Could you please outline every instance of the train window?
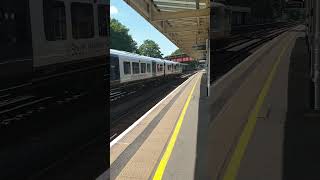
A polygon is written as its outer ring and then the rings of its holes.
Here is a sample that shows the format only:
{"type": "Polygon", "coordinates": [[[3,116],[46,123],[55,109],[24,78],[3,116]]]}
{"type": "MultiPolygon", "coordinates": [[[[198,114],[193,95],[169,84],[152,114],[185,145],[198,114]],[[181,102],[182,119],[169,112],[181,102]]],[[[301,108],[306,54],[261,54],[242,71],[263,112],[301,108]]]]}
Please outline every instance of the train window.
{"type": "MultiPolygon", "coordinates": [[[[0,47],[1,51],[0,56],[1,63],[3,59],[11,58],[15,59],[16,58],[30,59],[32,55],[32,47],[30,18],[29,5],[29,1],[5,1],[1,0],[0,3],[0,47]]],[[[11,75],[5,78],[10,79],[11,75]]],[[[29,70],[29,68],[23,68],[29,70]]]]}
{"type": "Polygon", "coordinates": [[[131,66],[130,62],[128,62],[124,61],[123,64],[124,70],[124,74],[131,74],[131,66]]]}
{"type": "Polygon", "coordinates": [[[146,64],[145,63],[141,63],[141,73],[146,73],[146,64]]]}
{"type": "Polygon", "coordinates": [[[164,65],[160,64],[160,71],[163,71],[163,66],[164,65]]]}
{"type": "Polygon", "coordinates": [[[119,58],[115,56],[110,56],[110,79],[111,81],[115,80],[119,80],[120,79],[119,66],[119,58]]]}
{"type": "Polygon", "coordinates": [[[212,30],[215,31],[219,31],[221,28],[221,8],[217,7],[213,7],[211,11],[209,12],[211,12],[210,21],[211,21],[210,24],[212,30]]]}
{"type": "Polygon", "coordinates": [[[152,71],[154,75],[156,72],[156,62],[152,62],[152,71]]]}
{"type": "Polygon", "coordinates": [[[107,36],[107,32],[108,28],[107,24],[109,21],[107,19],[108,9],[107,5],[98,5],[98,19],[99,35],[102,36],[107,36]]]}
{"type": "Polygon", "coordinates": [[[44,0],[43,3],[44,29],[46,38],[48,41],[65,40],[66,38],[66,18],[65,7],[64,2],[60,1],[50,0],[44,0]]]}
{"type": "Polygon", "coordinates": [[[75,3],[71,3],[71,9],[72,29],[72,34],[74,39],[79,39],[92,38],[94,35],[94,23],[93,8],[91,4],[74,2],[75,3]]]}
{"type": "Polygon", "coordinates": [[[139,74],[140,72],[140,70],[139,63],[133,62],[132,64],[133,70],[133,74],[139,74]]]}
{"type": "Polygon", "coordinates": [[[151,71],[151,65],[149,64],[147,64],[147,72],[150,73],[151,71]]]}

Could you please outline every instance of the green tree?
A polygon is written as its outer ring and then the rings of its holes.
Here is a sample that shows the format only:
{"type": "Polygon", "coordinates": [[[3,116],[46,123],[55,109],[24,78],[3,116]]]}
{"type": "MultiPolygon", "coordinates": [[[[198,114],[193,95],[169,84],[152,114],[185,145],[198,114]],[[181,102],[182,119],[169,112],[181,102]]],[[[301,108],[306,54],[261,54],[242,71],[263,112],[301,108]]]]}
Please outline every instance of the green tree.
{"type": "Polygon", "coordinates": [[[191,61],[188,63],[191,67],[195,69],[196,68],[199,66],[199,62],[195,60],[194,60],[192,61],[191,61]]]}
{"type": "Polygon", "coordinates": [[[121,50],[129,52],[136,52],[137,50],[137,43],[135,42],[130,34],[128,34],[129,30],[128,28],[115,19],[111,19],[110,24],[110,47],[113,49],[121,50]]]}
{"type": "Polygon", "coordinates": [[[171,55],[172,56],[184,54],[182,50],[179,48],[178,49],[174,51],[171,55]]]}
{"type": "Polygon", "coordinates": [[[162,58],[163,54],[161,53],[160,48],[158,44],[152,40],[148,40],[148,39],[143,42],[138,49],[138,53],[145,56],[153,57],[158,58],[162,58]]]}

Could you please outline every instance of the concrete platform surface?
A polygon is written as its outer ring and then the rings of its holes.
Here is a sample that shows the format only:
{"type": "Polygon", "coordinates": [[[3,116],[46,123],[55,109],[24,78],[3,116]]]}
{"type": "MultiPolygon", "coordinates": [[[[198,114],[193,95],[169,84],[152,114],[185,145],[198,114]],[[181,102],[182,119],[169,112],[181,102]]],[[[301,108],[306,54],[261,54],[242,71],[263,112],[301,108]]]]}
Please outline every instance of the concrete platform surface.
{"type": "Polygon", "coordinates": [[[163,179],[187,179],[194,176],[196,154],[198,110],[198,105],[200,93],[200,81],[203,73],[199,72],[190,78],[160,103],[143,117],[143,119],[126,134],[112,143],[110,151],[110,179],[147,179],[152,178],[156,171],[166,149],[170,138],[173,132],[176,128],[177,121],[180,119],[187,100],[190,95],[190,100],[181,125],[181,130],[178,135],[169,159],[167,159],[165,171],[163,173],[163,179]]]}
{"type": "MultiPolygon", "coordinates": [[[[290,55],[295,42],[296,38],[303,35],[299,30],[303,29],[303,26],[299,26],[290,31],[286,32],[282,36],[274,40],[274,45],[261,48],[260,55],[255,57],[256,61],[249,65],[247,73],[242,73],[247,75],[242,78],[234,93],[231,94],[228,99],[211,119],[208,132],[207,167],[207,176],[203,179],[222,179],[226,180],[241,179],[282,179],[284,128],[284,124],[286,120],[287,106],[288,71],[290,62],[290,55]]],[[[236,77],[236,72],[232,74],[236,77]]]]}
{"type": "Polygon", "coordinates": [[[288,161],[284,159],[286,155],[284,146],[286,130],[288,103],[293,98],[288,88],[292,50],[296,43],[296,39],[303,37],[304,26],[298,26],[270,41],[253,53],[245,60],[213,84],[210,89],[212,97],[205,97],[206,91],[205,87],[206,81],[204,72],[200,72],[192,76],[153,108],[110,144],[110,169],[97,179],[104,179],[110,175],[110,179],[170,179],[178,180],[205,179],[230,180],[237,179],[241,180],[260,179],[272,180],[283,179],[285,165],[288,161]]]}

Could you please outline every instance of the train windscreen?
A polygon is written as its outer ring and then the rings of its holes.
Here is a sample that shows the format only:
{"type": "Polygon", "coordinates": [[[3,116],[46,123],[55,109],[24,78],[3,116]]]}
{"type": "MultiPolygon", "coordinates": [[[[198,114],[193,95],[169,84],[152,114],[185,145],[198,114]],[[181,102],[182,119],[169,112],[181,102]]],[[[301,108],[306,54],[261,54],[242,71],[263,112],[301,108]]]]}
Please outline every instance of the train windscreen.
{"type": "Polygon", "coordinates": [[[8,61],[9,60],[16,59],[31,58],[32,54],[32,47],[31,28],[30,21],[29,4],[29,0],[14,1],[12,0],[1,0],[0,3],[0,49],[1,47],[0,56],[0,62],[8,61]]]}
{"type": "Polygon", "coordinates": [[[110,81],[112,81],[119,80],[120,78],[119,60],[120,59],[116,56],[111,55],[110,58],[110,81]]]}

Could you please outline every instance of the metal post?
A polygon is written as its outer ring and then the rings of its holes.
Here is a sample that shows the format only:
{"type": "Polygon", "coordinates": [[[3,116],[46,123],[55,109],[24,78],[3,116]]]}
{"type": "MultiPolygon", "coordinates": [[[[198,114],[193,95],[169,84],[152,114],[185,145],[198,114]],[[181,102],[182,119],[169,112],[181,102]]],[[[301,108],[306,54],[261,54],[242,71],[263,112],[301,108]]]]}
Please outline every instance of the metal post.
{"type": "Polygon", "coordinates": [[[309,48],[310,60],[310,76],[313,82],[314,74],[314,66],[313,49],[313,40],[314,36],[313,15],[313,1],[309,0],[307,0],[308,6],[308,17],[307,21],[308,23],[308,30],[307,28],[308,33],[307,35],[309,48]]]}
{"type": "Polygon", "coordinates": [[[210,41],[208,38],[206,41],[207,57],[206,56],[207,71],[207,96],[210,96],[210,51],[211,53],[210,48],[210,41]]]}
{"type": "Polygon", "coordinates": [[[313,15],[315,32],[314,30],[314,36],[313,42],[314,46],[313,50],[314,66],[314,85],[315,89],[314,93],[315,97],[315,110],[320,110],[320,69],[319,42],[319,38],[320,38],[319,34],[320,12],[320,1],[318,0],[314,0],[314,10],[313,15]]]}

